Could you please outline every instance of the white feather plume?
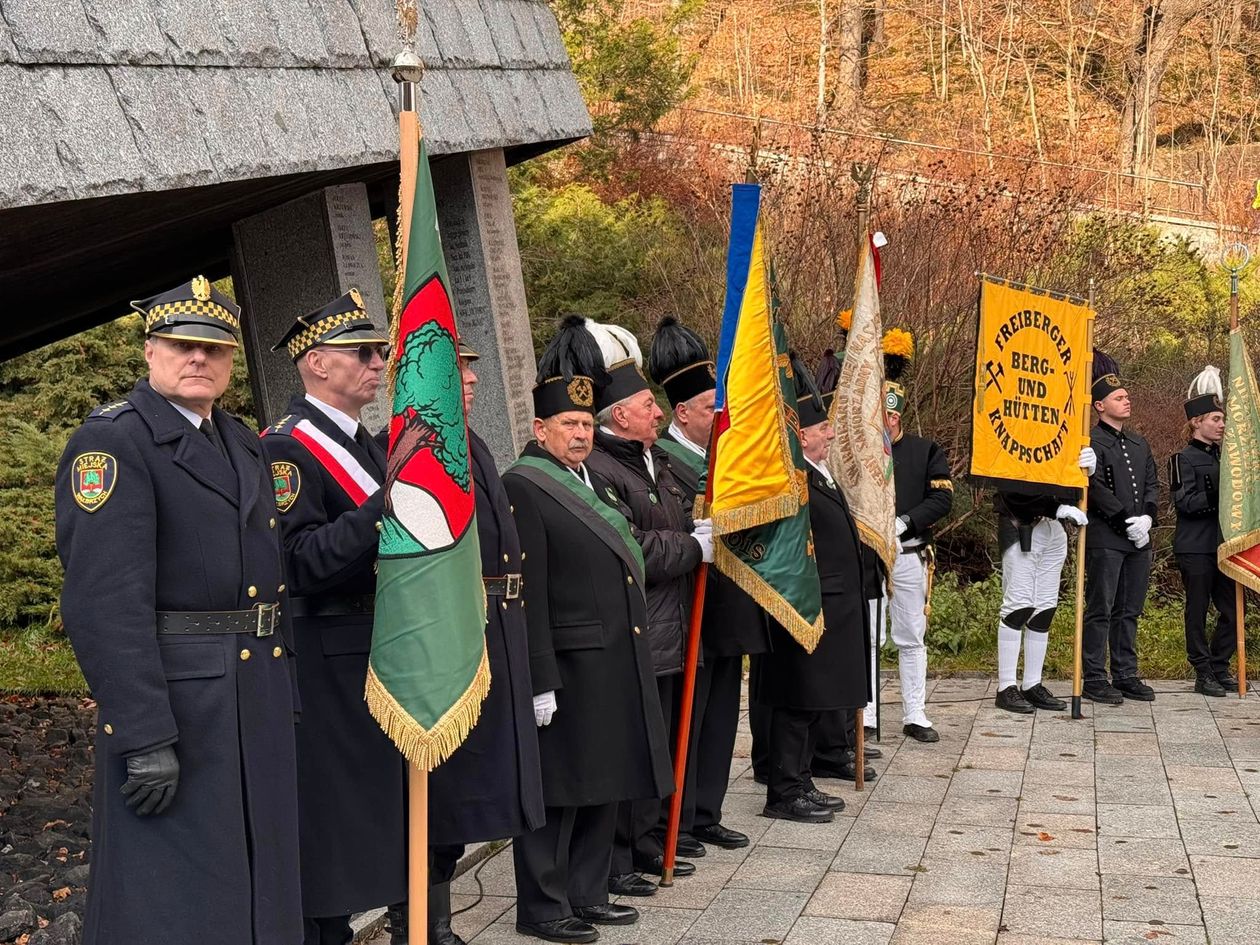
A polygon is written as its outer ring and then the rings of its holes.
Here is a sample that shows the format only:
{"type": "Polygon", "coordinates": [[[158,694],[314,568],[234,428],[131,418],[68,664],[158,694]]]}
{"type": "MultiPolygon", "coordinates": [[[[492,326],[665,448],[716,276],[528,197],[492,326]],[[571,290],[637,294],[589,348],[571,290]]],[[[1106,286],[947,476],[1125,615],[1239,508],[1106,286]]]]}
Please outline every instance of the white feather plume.
{"type": "Polygon", "coordinates": [[[1209,365],[1193,379],[1189,387],[1187,396],[1188,400],[1207,395],[1214,395],[1219,401],[1224,402],[1224,395],[1220,371],[1215,365],[1209,365]]]}
{"type": "Polygon", "coordinates": [[[598,344],[604,359],[605,368],[632,358],[641,369],[643,362],[643,357],[640,346],[633,333],[618,325],[597,323],[588,318],[585,322],[585,327],[598,344]]]}

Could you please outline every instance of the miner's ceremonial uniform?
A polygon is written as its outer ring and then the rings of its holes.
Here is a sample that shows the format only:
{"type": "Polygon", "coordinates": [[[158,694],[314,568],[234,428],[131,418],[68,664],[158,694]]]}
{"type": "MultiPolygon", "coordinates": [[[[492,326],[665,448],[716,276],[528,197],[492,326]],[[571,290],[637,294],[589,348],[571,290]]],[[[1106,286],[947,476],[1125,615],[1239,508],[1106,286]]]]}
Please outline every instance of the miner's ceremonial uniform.
{"type": "MultiPolygon", "coordinates": [[[[309,394],[294,396],[281,417],[263,432],[262,444],[270,465],[283,540],[298,649],[297,668],[304,713],[297,734],[299,780],[296,801],[300,819],[303,903],[307,945],[349,942],[351,914],[401,902],[406,896],[405,761],[367,709],[364,692],[373,625],[378,526],[383,510],[385,451],[355,418],[309,394]]],[[[342,297],[297,322],[279,343],[296,362],[314,345],[385,345],[388,340],[374,328],[355,292],[342,297]]]]}
{"type": "MultiPolygon", "coordinates": [[[[86,945],[204,945],[208,936],[221,945],[295,945],[301,938],[293,719],[297,706],[289,658],[292,653],[280,538],[270,476],[255,434],[239,420],[214,406],[207,424],[159,394],[142,379],[124,399],[99,407],[72,436],[58,467],[55,491],[58,551],[65,569],[61,615],[98,708],[91,873],[83,936],[86,945]],[[138,817],[120,791],[129,780],[128,764],[166,749],[178,759],[178,780],[166,808],[138,817]]],[[[134,306],[145,316],[146,334],[193,344],[236,344],[240,310],[201,278],[134,306]]]]}

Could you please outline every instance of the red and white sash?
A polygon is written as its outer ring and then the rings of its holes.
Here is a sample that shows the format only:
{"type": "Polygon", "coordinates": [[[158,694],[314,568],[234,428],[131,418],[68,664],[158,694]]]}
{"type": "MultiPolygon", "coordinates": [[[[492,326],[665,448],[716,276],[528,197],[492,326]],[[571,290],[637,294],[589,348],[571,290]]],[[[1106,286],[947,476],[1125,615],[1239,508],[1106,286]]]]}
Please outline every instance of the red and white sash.
{"type": "Polygon", "coordinates": [[[347,449],[317,427],[308,419],[302,419],[292,428],[291,435],[305,446],[312,455],[343,489],[358,507],[382,486],[347,449]]]}

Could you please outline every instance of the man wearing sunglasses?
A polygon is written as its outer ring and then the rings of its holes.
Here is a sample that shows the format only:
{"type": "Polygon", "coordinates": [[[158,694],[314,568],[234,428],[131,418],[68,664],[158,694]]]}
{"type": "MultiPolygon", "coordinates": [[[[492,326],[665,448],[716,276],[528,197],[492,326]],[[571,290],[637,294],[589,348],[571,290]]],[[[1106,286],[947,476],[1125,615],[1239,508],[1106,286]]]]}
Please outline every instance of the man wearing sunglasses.
{"type": "Polygon", "coordinates": [[[376,560],[386,454],[360,422],[360,411],[376,397],[388,358],[388,340],[372,325],[358,290],[353,290],[298,320],[272,350],[286,349],[296,366],[306,393],[293,397],[284,415],[263,432],[263,448],[271,465],[297,641],[297,674],[303,713],[297,736],[299,829],[305,945],[348,945],[351,939],[350,915],[372,908],[395,905],[405,900],[405,769],[402,757],[369,713],[363,695],[373,623],[376,560]]]}

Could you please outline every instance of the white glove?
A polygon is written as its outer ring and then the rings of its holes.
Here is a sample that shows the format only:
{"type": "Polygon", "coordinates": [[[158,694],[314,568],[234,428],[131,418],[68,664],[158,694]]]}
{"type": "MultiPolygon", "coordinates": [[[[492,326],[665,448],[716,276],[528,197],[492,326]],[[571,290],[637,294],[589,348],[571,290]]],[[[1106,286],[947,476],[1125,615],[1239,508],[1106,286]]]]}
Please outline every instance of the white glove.
{"type": "Polygon", "coordinates": [[[539,694],[533,697],[534,714],[537,727],[543,727],[549,725],[557,709],[557,703],[554,690],[539,694]]]}
{"type": "Polygon", "coordinates": [[[903,547],[901,541],[899,537],[894,537],[896,553],[899,555],[903,552],[903,547]]]}
{"type": "Polygon", "coordinates": [[[714,559],[714,548],[713,537],[711,531],[700,532],[700,530],[692,533],[691,537],[696,540],[700,546],[702,554],[702,561],[706,563],[712,563],[714,559]]]}
{"type": "Polygon", "coordinates": [[[692,534],[712,535],[712,523],[711,519],[706,518],[704,519],[698,519],[694,521],[692,534]]]}
{"type": "Polygon", "coordinates": [[[907,531],[908,527],[907,521],[903,517],[899,517],[895,520],[896,536],[899,537],[907,531]]]}
{"type": "Polygon", "coordinates": [[[1140,548],[1149,542],[1149,532],[1153,524],[1150,516],[1145,515],[1126,518],[1126,537],[1140,548]]]}
{"type": "Polygon", "coordinates": [[[1140,538],[1134,542],[1137,548],[1142,548],[1149,544],[1150,539],[1148,534],[1145,533],[1140,536],[1140,538]]]}
{"type": "Polygon", "coordinates": [[[1090,446],[1084,446],[1081,450],[1078,460],[1078,466],[1086,472],[1087,476],[1092,476],[1096,470],[1097,462],[1095,451],[1090,446]]]}
{"type": "Polygon", "coordinates": [[[1057,507],[1055,514],[1055,518],[1062,521],[1067,521],[1079,526],[1084,526],[1088,524],[1088,519],[1086,513],[1074,505],[1062,504],[1057,507]]]}

